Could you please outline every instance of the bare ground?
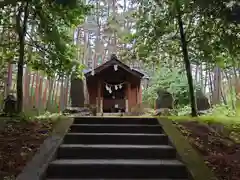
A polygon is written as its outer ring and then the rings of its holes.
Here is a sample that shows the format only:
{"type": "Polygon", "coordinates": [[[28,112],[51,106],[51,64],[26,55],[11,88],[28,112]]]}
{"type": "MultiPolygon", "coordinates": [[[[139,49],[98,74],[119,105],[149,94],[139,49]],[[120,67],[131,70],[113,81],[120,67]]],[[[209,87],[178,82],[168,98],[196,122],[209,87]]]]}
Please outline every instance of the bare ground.
{"type": "Polygon", "coordinates": [[[240,144],[236,143],[235,141],[211,128],[209,125],[201,123],[194,121],[186,121],[177,123],[177,126],[185,137],[187,138],[194,148],[198,150],[200,154],[202,154],[206,163],[220,180],[240,180],[240,144]]]}
{"type": "Polygon", "coordinates": [[[8,122],[5,127],[0,130],[0,180],[8,177],[8,178],[12,177],[13,180],[22,170],[26,164],[31,159],[45,139],[48,136],[52,129],[53,125],[50,121],[38,121],[30,122],[22,121],[20,122],[8,122]]]}

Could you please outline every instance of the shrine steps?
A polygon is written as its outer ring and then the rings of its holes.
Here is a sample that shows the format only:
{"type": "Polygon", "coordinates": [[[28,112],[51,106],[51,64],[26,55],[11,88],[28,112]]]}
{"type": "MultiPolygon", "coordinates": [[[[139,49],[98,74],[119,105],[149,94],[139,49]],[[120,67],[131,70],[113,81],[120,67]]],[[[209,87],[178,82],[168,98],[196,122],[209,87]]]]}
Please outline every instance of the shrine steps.
{"type": "Polygon", "coordinates": [[[162,132],[162,130],[160,126],[158,125],[150,125],[132,124],[73,124],[71,127],[71,132],[91,133],[93,132],[96,133],[130,133],[134,134],[137,133],[141,134],[142,132],[150,134],[158,134],[162,132]]]}
{"type": "Polygon", "coordinates": [[[87,118],[75,118],[74,122],[59,148],[55,159],[50,163],[46,172],[46,180],[73,180],[88,179],[97,180],[110,179],[114,180],[123,179],[127,179],[131,180],[138,179],[143,179],[174,180],[185,180],[190,179],[189,174],[185,166],[177,157],[177,153],[175,149],[171,144],[167,136],[156,119],[146,118],[129,118],[99,117],[87,118]]]}

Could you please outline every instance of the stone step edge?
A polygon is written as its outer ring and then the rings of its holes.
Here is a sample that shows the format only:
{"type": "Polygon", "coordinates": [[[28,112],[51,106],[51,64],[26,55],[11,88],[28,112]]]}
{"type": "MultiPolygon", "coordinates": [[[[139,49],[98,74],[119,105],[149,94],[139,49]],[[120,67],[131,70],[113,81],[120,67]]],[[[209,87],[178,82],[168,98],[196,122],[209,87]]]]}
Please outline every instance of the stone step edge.
{"type": "Polygon", "coordinates": [[[146,136],[157,137],[168,136],[164,134],[163,133],[155,134],[150,134],[146,133],[148,134],[140,133],[70,133],[70,132],[65,135],[67,136],[94,136],[92,135],[101,136],[146,136]]]}
{"type": "MultiPolygon", "coordinates": [[[[118,179],[114,178],[115,179],[109,178],[105,178],[91,179],[81,178],[75,179],[77,178],[72,179],[68,179],[56,178],[49,178],[45,180],[174,180],[172,179],[167,179],[165,178],[161,179],[163,178],[149,179],[150,178],[146,179],[147,178],[141,179],[143,178],[139,179],[124,179],[126,178],[122,179],[118,179]]],[[[173,179],[176,180],[189,180],[187,179],[173,179]]]]}
{"type": "Polygon", "coordinates": [[[60,148],[91,148],[106,149],[104,148],[111,149],[176,149],[170,145],[120,145],[104,144],[63,144],[58,147],[60,148]]]}
{"type": "Polygon", "coordinates": [[[86,159],[83,160],[79,159],[75,160],[71,159],[62,159],[60,160],[55,160],[50,163],[50,165],[64,166],[68,166],[84,165],[124,165],[147,166],[162,166],[160,165],[169,166],[184,166],[184,164],[178,160],[151,160],[139,159],[135,160],[129,159],[128,160],[122,159],[110,159],[112,160],[106,159],[90,159],[92,160],[86,159]]]}
{"type": "Polygon", "coordinates": [[[146,125],[142,124],[144,125],[138,124],[75,124],[75,123],[70,126],[91,126],[95,127],[93,126],[102,127],[106,127],[104,126],[109,127],[157,127],[161,128],[161,126],[159,125],[146,125]]]}

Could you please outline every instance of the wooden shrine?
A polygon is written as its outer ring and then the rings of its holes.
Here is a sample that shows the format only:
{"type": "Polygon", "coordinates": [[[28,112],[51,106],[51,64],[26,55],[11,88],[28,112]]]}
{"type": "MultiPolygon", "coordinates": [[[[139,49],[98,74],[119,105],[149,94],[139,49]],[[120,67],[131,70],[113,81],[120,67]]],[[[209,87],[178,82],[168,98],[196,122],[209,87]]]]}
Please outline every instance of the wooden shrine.
{"type": "Polygon", "coordinates": [[[141,80],[144,74],[136,70],[131,68],[117,59],[116,55],[112,55],[110,60],[94,69],[85,73],[87,89],[88,90],[89,104],[97,106],[97,113],[110,113],[125,112],[129,112],[131,108],[141,103],[142,97],[141,80]]]}

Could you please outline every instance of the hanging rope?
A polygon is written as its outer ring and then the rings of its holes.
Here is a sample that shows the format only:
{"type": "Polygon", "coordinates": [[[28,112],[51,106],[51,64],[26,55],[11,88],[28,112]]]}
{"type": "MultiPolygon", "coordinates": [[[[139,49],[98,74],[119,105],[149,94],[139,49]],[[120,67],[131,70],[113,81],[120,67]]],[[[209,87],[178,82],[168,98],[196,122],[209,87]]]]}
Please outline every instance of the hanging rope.
{"type": "Polygon", "coordinates": [[[121,89],[126,82],[124,82],[117,84],[111,84],[104,82],[105,83],[105,87],[107,91],[111,94],[112,93],[112,89],[119,90],[117,89],[121,89]]]}

